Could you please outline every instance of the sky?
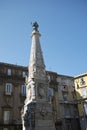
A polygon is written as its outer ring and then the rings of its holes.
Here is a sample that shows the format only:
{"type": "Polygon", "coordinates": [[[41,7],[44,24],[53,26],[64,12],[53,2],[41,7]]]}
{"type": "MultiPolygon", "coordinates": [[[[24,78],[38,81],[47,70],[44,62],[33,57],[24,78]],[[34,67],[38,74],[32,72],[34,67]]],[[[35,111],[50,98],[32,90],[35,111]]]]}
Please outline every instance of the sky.
{"type": "Polygon", "coordinates": [[[2,62],[24,66],[28,66],[29,64],[30,53],[31,43],[32,23],[36,21],[39,25],[39,31],[41,34],[40,41],[42,49],[44,60],[46,66],[46,70],[56,72],[59,74],[67,75],[72,76],[76,76],[80,74],[85,73],[87,72],[87,19],[87,0],[0,0],[0,62],[2,62]]]}

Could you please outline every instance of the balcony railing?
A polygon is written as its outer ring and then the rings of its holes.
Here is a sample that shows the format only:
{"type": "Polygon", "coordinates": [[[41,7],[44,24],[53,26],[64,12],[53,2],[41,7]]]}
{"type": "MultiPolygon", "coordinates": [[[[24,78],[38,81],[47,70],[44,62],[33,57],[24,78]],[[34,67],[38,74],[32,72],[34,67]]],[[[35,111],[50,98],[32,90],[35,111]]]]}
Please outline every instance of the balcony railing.
{"type": "Polygon", "coordinates": [[[22,124],[22,121],[20,120],[0,120],[0,125],[13,125],[18,124],[22,124]]]}
{"type": "Polygon", "coordinates": [[[68,118],[72,118],[72,116],[70,115],[66,115],[63,117],[68,118]]]}

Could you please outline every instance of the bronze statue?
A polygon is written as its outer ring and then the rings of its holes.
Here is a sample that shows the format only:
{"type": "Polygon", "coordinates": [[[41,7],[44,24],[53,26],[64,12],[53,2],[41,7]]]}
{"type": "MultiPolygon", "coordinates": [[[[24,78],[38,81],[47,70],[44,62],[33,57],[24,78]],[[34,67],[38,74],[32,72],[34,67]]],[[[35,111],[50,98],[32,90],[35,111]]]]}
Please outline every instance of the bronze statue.
{"type": "Polygon", "coordinates": [[[33,30],[39,31],[38,30],[38,28],[39,26],[37,22],[35,22],[32,24],[33,30]]]}

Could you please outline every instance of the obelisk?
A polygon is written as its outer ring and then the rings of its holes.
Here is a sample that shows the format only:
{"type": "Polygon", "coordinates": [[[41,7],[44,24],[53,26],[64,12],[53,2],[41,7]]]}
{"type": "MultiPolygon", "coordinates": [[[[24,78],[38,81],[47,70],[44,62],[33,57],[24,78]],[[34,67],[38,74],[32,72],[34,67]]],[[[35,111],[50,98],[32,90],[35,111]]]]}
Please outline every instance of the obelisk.
{"type": "Polygon", "coordinates": [[[44,61],[42,52],[39,38],[40,38],[41,35],[38,30],[38,26],[37,22],[36,22],[32,24],[33,29],[31,37],[32,39],[31,51],[30,56],[30,61],[28,69],[28,76],[26,80],[26,98],[25,102],[24,109],[22,116],[23,130],[55,130],[55,126],[53,118],[52,108],[51,105],[48,100],[48,80],[46,74],[44,61]]]}

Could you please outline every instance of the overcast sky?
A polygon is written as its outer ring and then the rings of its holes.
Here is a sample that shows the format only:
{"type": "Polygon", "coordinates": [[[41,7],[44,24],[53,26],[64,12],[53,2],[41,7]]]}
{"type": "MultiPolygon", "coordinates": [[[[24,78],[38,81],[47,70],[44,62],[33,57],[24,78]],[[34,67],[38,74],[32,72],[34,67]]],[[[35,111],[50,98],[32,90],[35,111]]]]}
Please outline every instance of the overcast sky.
{"type": "Polygon", "coordinates": [[[29,64],[30,53],[32,28],[31,23],[37,21],[39,25],[39,31],[41,34],[40,42],[41,42],[42,49],[45,63],[46,67],[46,70],[48,70],[56,72],[60,74],[68,75],[72,76],[76,76],[82,73],[87,72],[87,0],[0,0],[0,62],[3,62],[12,64],[16,64],[24,66],[28,66],[29,64]]]}

